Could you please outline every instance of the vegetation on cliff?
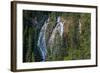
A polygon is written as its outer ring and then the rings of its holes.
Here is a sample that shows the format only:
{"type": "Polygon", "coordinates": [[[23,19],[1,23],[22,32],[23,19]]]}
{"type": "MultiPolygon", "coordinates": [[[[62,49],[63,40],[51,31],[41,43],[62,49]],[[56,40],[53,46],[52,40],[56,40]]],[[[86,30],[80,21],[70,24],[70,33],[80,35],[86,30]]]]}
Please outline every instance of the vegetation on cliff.
{"type": "Polygon", "coordinates": [[[43,11],[39,11],[23,10],[23,62],[37,62],[42,61],[42,54],[39,47],[37,45],[39,39],[39,35],[41,31],[41,29],[49,17],[48,25],[45,33],[45,36],[46,50],[46,61],[54,61],[75,60],[86,59],[90,59],[91,57],[91,52],[90,54],[91,48],[90,49],[91,31],[91,14],[87,13],[80,13],[62,12],[57,12],[43,11]],[[61,37],[59,31],[57,30],[54,31],[54,29],[58,29],[57,24],[57,19],[58,17],[62,18],[60,19],[63,25],[63,34],[61,37]],[[53,41],[50,41],[52,35],[52,38],[54,35],[53,41]]]}

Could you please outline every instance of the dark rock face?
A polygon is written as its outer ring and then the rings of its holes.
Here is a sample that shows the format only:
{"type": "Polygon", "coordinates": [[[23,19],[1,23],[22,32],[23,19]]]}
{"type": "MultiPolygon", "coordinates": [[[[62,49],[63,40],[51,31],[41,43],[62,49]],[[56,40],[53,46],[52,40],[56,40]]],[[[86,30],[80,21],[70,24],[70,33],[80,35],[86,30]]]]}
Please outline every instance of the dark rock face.
{"type": "Polygon", "coordinates": [[[42,56],[43,58],[42,53],[39,46],[37,46],[38,41],[40,32],[41,32],[41,30],[48,18],[48,15],[44,13],[42,13],[35,11],[34,12],[30,11],[24,11],[23,22],[24,26],[23,24],[24,28],[23,26],[23,37],[24,35],[23,40],[23,46],[24,44],[23,49],[24,49],[23,52],[23,62],[30,62],[34,61],[38,62],[43,60],[42,56]]]}

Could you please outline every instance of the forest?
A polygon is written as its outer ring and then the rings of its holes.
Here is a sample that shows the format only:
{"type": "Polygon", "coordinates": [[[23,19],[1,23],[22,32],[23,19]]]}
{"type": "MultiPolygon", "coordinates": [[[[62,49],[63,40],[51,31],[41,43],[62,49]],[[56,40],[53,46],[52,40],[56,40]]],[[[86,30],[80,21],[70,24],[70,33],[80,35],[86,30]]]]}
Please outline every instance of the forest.
{"type": "Polygon", "coordinates": [[[91,46],[90,48],[91,42],[91,14],[89,13],[81,13],[67,12],[63,12],[45,11],[39,11],[27,10],[23,10],[23,62],[39,62],[54,61],[58,61],[77,60],[90,59],[91,57],[91,46]]]}

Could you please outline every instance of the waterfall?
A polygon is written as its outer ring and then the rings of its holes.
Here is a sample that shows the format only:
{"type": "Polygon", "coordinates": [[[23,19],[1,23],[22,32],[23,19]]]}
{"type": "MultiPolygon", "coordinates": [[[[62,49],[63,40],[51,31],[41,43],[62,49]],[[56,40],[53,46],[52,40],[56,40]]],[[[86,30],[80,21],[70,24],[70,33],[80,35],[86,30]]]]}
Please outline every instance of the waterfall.
{"type": "Polygon", "coordinates": [[[79,31],[81,35],[81,27],[82,25],[80,19],[79,20],[79,31]]]}
{"type": "Polygon", "coordinates": [[[64,29],[63,25],[64,25],[62,21],[61,20],[60,15],[59,17],[58,15],[57,19],[56,23],[57,22],[56,26],[53,30],[53,31],[49,40],[49,43],[53,43],[53,41],[56,35],[56,33],[58,30],[61,37],[62,37],[64,29]]]}
{"type": "MultiPolygon", "coordinates": [[[[42,60],[43,62],[46,61],[47,51],[47,46],[48,45],[49,47],[50,45],[50,49],[52,53],[52,54],[56,54],[57,52],[54,53],[55,50],[56,52],[57,49],[54,50],[52,47],[55,43],[54,39],[55,39],[57,31],[58,32],[60,37],[64,36],[63,35],[64,28],[63,25],[64,25],[62,21],[61,20],[60,16],[58,16],[56,22],[56,26],[51,30],[53,30],[49,38],[48,43],[47,45],[46,45],[47,41],[46,43],[46,33],[47,27],[49,23],[49,18],[46,20],[40,31],[37,45],[38,46],[41,53],[42,60]]],[[[59,46],[60,46],[60,45],[59,44],[59,46]]]]}
{"type": "Polygon", "coordinates": [[[46,59],[46,53],[47,51],[46,46],[46,42],[45,38],[46,40],[45,35],[48,24],[49,21],[49,17],[45,22],[40,31],[38,41],[37,45],[39,48],[41,53],[42,59],[42,61],[45,61],[46,59]]]}
{"type": "Polygon", "coordinates": [[[63,22],[62,22],[60,17],[58,17],[57,20],[57,26],[59,26],[58,29],[59,32],[61,37],[62,37],[64,29],[63,24],[64,26],[63,22]]]}
{"type": "MultiPolygon", "coordinates": [[[[56,25],[55,28],[53,29],[52,33],[49,39],[49,37],[48,46],[50,48],[50,54],[49,54],[52,58],[58,55],[60,50],[62,49],[60,47],[61,47],[61,45],[58,46],[57,43],[57,41],[62,39],[64,28],[63,26],[64,25],[63,22],[61,20],[60,16],[58,16],[56,21],[56,25]],[[61,38],[55,40],[56,37],[60,36],[61,38]],[[56,35],[58,33],[58,35],[56,35]],[[56,47],[53,47],[56,46],[56,47]],[[57,48],[58,47],[58,48],[57,48]]],[[[59,42],[58,43],[61,43],[61,41],[59,42]]]]}

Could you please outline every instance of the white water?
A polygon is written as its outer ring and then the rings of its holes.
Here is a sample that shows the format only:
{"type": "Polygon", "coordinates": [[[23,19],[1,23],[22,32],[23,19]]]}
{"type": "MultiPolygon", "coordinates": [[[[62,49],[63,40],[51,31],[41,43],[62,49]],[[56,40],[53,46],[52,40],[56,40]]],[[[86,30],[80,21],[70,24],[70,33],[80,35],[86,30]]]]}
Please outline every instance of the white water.
{"type": "Polygon", "coordinates": [[[80,19],[79,20],[79,31],[81,35],[81,27],[82,25],[80,19]]]}
{"type": "Polygon", "coordinates": [[[62,37],[64,29],[63,24],[64,26],[63,22],[62,22],[60,17],[58,17],[57,20],[57,28],[58,26],[57,30],[59,31],[61,37],[62,37]]]}
{"type": "MultiPolygon", "coordinates": [[[[46,39],[45,41],[46,37],[44,36],[46,36],[45,32],[46,34],[47,25],[48,27],[49,17],[47,21],[45,21],[45,22],[41,29],[38,40],[38,44],[37,44],[40,49],[41,54],[42,58],[42,61],[45,61],[46,59],[47,52],[46,39]]],[[[57,23],[55,28],[54,28],[49,40],[48,45],[52,46],[53,43],[54,45],[54,39],[56,36],[56,32],[59,32],[60,36],[62,37],[64,29],[63,24],[60,17],[57,17],[57,22],[56,20],[57,23]]],[[[50,49],[53,51],[51,47],[50,49]]]]}
{"type": "Polygon", "coordinates": [[[60,17],[57,17],[57,24],[53,31],[49,40],[49,43],[52,43],[53,42],[55,37],[56,37],[56,33],[58,30],[61,37],[62,37],[64,29],[63,24],[64,26],[63,22],[62,22],[60,17]]]}
{"type": "Polygon", "coordinates": [[[47,22],[46,20],[40,31],[39,37],[38,40],[38,44],[37,44],[40,49],[40,50],[42,57],[42,61],[45,61],[46,57],[46,51],[47,53],[46,46],[45,35],[48,24],[49,18],[48,18],[47,22]]]}

